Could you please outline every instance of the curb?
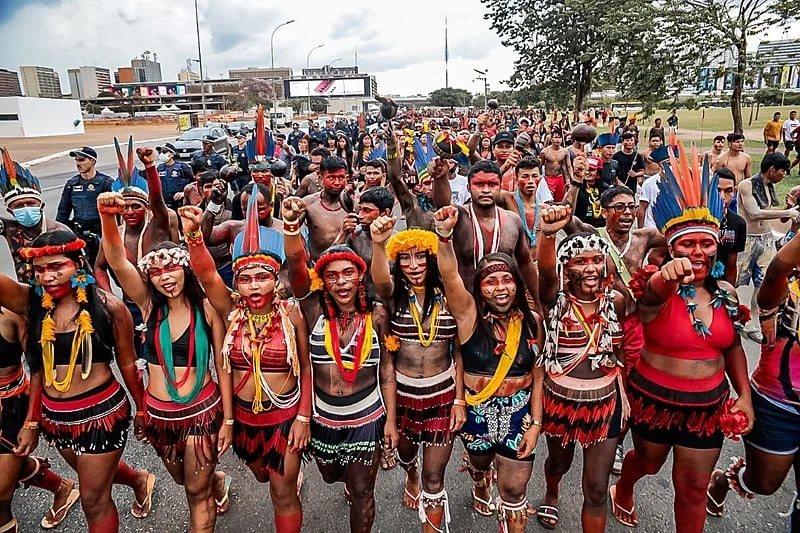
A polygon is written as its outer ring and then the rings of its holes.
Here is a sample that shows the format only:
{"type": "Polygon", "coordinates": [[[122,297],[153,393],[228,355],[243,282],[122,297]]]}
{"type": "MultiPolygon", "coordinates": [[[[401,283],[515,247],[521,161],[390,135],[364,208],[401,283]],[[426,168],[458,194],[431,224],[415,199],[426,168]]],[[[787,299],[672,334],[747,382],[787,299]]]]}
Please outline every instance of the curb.
{"type": "MultiPolygon", "coordinates": [[[[62,157],[66,156],[74,149],[70,149],[52,154],[28,161],[19,164],[26,168],[46,162],[62,157]]],[[[145,143],[151,143],[171,139],[175,136],[173,136],[159,138],[142,140],[138,141],[134,140],[134,145],[145,143]]],[[[114,146],[113,144],[106,144],[92,147],[96,149],[106,148],[114,146]]]]}

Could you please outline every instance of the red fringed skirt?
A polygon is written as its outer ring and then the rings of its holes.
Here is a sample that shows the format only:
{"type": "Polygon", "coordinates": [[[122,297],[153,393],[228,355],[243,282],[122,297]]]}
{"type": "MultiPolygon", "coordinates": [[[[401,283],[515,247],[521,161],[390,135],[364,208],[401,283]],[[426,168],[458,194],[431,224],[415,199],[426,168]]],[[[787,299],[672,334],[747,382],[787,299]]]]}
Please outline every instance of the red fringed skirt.
{"type": "Polygon", "coordinates": [[[67,398],[53,398],[44,393],[42,397],[42,411],[41,430],[46,439],[60,450],[69,448],[76,454],[100,454],[122,449],[126,444],[128,428],[130,423],[130,406],[125,391],[115,379],[111,378],[103,384],[86,392],[67,398]]]}
{"type": "MultiPolygon", "coordinates": [[[[168,453],[172,447],[176,447],[177,458],[182,458],[186,447],[188,437],[210,438],[217,435],[221,426],[223,414],[220,395],[217,385],[213,380],[209,380],[200,392],[195,400],[187,404],[161,400],[154,397],[148,392],[145,396],[145,400],[148,417],[145,432],[145,436],[161,458],[168,453]]],[[[216,447],[212,445],[212,449],[216,454],[216,447]]]]}
{"type": "Polygon", "coordinates": [[[452,367],[440,374],[426,378],[411,378],[396,372],[397,390],[397,400],[396,404],[398,425],[399,432],[416,444],[437,445],[448,444],[452,437],[449,432],[450,416],[453,403],[456,397],[454,373],[454,368],[452,367]]]}
{"type": "MultiPolygon", "coordinates": [[[[252,402],[234,396],[234,415],[233,438],[232,446],[239,459],[249,466],[261,460],[265,470],[282,476],[284,472],[284,457],[286,453],[289,433],[299,411],[299,400],[291,407],[284,409],[278,409],[273,406],[267,410],[257,414],[252,412],[252,402]]],[[[291,396],[295,393],[291,392],[285,396],[291,396]]]]}
{"type": "Polygon", "coordinates": [[[583,379],[566,376],[545,376],[543,390],[543,433],[549,436],[560,438],[562,447],[574,442],[584,448],[618,436],[627,418],[628,406],[620,375],[621,369],[617,369],[614,373],[594,379],[583,379]]]}
{"type": "Polygon", "coordinates": [[[729,386],[723,370],[708,379],[682,379],[652,368],[640,359],[629,376],[629,391],[631,406],[631,428],[648,441],[663,444],[679,445],[687,447],[704,449],[720,447],[723,440],[723,434],[719,427],[719,418],[724,404],[729,394],[729,386]]]}

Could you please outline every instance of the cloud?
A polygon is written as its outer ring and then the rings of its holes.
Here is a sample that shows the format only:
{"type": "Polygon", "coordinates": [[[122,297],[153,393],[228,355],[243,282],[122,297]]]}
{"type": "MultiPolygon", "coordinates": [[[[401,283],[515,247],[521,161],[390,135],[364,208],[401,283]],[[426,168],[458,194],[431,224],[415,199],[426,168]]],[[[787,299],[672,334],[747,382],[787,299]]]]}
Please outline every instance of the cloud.
{"type": "MultiPolygon", "coordinates": [[[[324,45],[309,57],[309,66],[318,67],[342,58],[336,65],[353,66],[357,54],[359,71],[375,75],[381,92],[397,94],[427,93],[444,85],[444,5],[434,5],[428,0],[408,0],[400,7],[375,5],[371,0],[349,0],[342,9],[322,0],[306,0],[291,9],[248,0],[226,0],[223,5],[217,0],[198,0],[198,7],[204,69],[209,77],[227,76],[228,68],[270,65],[270,36],[278,23],[294,19],[293,23],[276,30],[274,44],[275,66],[290,66],[297,76],[305,66],[309,51],[320,43],[324,45]]],[[[83,65],[96,65],[113,70],[128,63],[146,49],[158,54],[165,80],[174,80],[189,58],[197,58],[194,6],[192,1],[139,0],[130,4],[97,0],[0,0],[0,68],[17,70],[19,65],[33,64],[52,67],[60,73],[64,92],[69,91],[66,69],[83,65]],[[79,12],[82,26],[92,31],[75,31],[74,20],[79,12]],[[48,30],[32,32],[32,27],[48,30]]],[[[479,0],[462,0],[456,12],[449,14],[450,84],[477,91],[478,87],[472,81],[472,68],[490,67],[494,84],[511,76],[514,57],[501,43],[482,17],[484,9],[479,0]]]]}

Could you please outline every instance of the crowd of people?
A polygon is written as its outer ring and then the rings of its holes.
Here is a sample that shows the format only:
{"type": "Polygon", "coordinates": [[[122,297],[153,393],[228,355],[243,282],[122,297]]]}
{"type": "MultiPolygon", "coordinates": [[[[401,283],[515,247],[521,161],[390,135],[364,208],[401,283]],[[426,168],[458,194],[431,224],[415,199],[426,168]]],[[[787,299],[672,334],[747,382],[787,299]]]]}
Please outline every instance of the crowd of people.
{"type": "MultiPolygon", "coordinates": [[[[19,483],[51,491],[54,502],[41,527],[55,528],[79,500],[91,533],[118,532],[119,516],[110,487],[121,483],[134,490],[133,517],[145,519],[152,509],[156,473],[134,468],[121,459],[132,420],[134,437],[150,444],[172,480],[185,490],[191,532],[210,532],[231,506],[232,473],[217,470],[219,459],[229,448],[269,490],[278,533],[303,529],[302,459],[313,458],[325,483],[344,483],[351,532],[370,532],[376,515],[375,486],[378,469],[403,468],[402,505],[418,513],[423,533],[453,531],[445,474],[457,438],[475,513],[497,517],[502,533],[522,533],[531,517],[550,530],[558,528],[560,485],[579,447],[583,453],[581,525],[585,532],[605,531],[608,514],[630,528],[640,525],[635,498],[636,482],[659,472],[671,453],[676,531],[702,532],[707,515],[721,516],[729,489],[747,498],[775,493],[795,464],[800,443],[800,388],[797,384],[800,240],[799,188],[792,189],[780,210],[775,188],[792,164],[778,151],[765,156],[756,175],[737,133],[700,155],[677,139],[677,117],[664,131],[660,118],[641,140],[636,117],[602,116],[609,132],[597,135],[598,113],[586,113],[574,126],[563,112],[490,110],[454,120],[407,111],[384,99],[376,128],[334,132],[334,138],[294,131],[289,136],[265,128],[261,110],[252,136],[243,134],[229,163],[205,146],[188,164],[177,161],[174,146],[118,149],[119,173],[115,180],[96,171],[97,152],[89,146],[71,152],[79,174],[67,181],[55,221],[46,218],[38,179],[3,150],[0,190],[11,217],[1,221],[16,266],[16,279],[0,275],[0,533],[28,530],[11,514],[11,500],[19,483]],[[78,480],[59,477],[35,452],[40,436],[55,446],[78,480]],[[540,436],[547,442],[541,502],[526,499],[540,436]],[[724,438],[744,438],[744,456],[716,470],[724,438]],[[759,364],[750,377],[740,336],[762,342],[759,364]],[[792,230],[776,241],[770,221],[790,220],[792,230]],[[753,284],[751,307],[741,305],[736,289],[753,284]],[[622,444],[629,431],[634,445],[626,454],[622,444]]],[[[800,530],[800,504],[796,500],[791,517],[793,530],[800,530]]]]}

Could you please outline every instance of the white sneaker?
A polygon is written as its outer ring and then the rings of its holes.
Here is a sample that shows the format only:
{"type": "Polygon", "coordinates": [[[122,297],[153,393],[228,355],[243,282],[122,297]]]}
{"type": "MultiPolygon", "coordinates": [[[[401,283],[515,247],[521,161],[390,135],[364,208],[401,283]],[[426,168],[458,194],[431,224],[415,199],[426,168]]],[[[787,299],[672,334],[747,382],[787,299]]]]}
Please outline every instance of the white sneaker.
{"type": "Polygon", "coordinates": [[[612,471],[613,474],[619,476],[621,473],[623,464],[624,456],[624,452],[623,443],[619,443],[616,449],[615,456],[615,460],[613,464],[612,471]]]}

